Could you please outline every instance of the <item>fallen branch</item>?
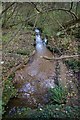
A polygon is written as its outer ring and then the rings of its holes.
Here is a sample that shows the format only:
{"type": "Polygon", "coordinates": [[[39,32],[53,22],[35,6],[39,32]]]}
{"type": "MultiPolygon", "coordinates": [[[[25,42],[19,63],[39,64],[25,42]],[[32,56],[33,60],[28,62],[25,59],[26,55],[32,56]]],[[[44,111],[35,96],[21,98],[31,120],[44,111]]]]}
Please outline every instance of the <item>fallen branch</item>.
{"type": "Polygon", "coordinates": [[[51,57],[44,56],[40,57],[48,60],[60,60],[64,59],[73,58],[80,57],[80,55],[70,55],[72,56],[67,56],[55,57],[49,58],[51,57]]]}

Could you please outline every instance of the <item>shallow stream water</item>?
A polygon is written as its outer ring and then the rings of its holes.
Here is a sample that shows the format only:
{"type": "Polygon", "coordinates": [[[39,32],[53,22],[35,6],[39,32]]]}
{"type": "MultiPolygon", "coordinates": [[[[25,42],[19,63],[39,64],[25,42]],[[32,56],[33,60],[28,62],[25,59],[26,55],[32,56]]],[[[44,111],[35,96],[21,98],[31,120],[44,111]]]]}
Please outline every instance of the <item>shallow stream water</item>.
{"type": "MultiPolygon", "coordinates": [[[[49,102],[49,98],[48,89],[50,88],[54,88],[57,82],[56,80],[57,76],[56,69],[57,61],[51,61],[43,58],[43,56],[51,57],[51,59],[54,55],[48,50],[40,37],[40,35],[36,35],[36,50],[33,56],[31,56],[26,66],[16,71],[15,76],[13,81],[14,85],[18,91],[17,96],[11,99],[10,100],[7,106],[7,111],[9,115],[10,115],[16,112],[16,107],[23,107],[23,106],[32,108],[32,109],[43,106],[49,102]]],[[[62,84],[65,86],[71,78],[69,74],[65,65],[65,64],[62,63],[64,62],[60,62],[60,66],[61,68],[59,72],[60,72],[60,76],[62,80],[61,83],[62,84]]]]}
{"type": "Polygon", "coordinates": [[[20,69],[16,71],[14,80],[13,81],[14,85],[18,91],[17,96],[12,99],[9,101],[7,110],[9,113],[13,113],[13,110],[14,112],[16,107],[24,106],[34,108],[39,107],[43,105],[48,103],[49,101],[48,92],[47,92],[49,88],[53,88],[55,86],[56,80],[55,82],[56,74],[55,70],[56,64],[56,62],[50,61],[43,58],[42,57],[42,56],[53,57],[53,55],[46,47],[46,45],[45,45],[40,37],[40,35],[36,35],[36,50],[35,54],[31,57],[30,58],[29,62],[28,63],[24,68],[20,68],[20,69]]]}

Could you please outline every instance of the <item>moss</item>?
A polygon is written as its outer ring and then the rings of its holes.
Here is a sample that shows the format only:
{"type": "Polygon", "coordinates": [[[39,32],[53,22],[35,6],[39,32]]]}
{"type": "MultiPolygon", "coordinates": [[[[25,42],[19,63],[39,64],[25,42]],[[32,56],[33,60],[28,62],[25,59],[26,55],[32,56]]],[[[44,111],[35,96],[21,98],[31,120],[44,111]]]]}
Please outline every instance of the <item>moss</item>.
{"type": "Polygon", "coordinates": [[[10,98],[14,97],[15,95],[16,97],[17,91],[13,85],[12,83],[12,79],[10,78],[7,79],[9,80],[5,80],[4,85],[3,93],[2,98],[3,102],[3,106],[6,106],[10,98]]]}
{"type": "Polygon", "coordinates": [[[27,50],[28,51],[24,50],[19,50],[18,49],[17,54],[24,55],[29,55],[31,53],[27,50]]]}

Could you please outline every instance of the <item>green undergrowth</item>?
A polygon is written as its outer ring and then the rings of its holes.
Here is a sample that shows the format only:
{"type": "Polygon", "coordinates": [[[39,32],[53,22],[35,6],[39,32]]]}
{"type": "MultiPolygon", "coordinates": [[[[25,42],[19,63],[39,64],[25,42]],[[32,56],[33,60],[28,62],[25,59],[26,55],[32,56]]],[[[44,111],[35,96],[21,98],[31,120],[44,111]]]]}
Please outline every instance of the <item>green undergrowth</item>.
{"type": "Polygon", "coordinates": [[[0,99],[0,118],[2,115],[2,99],[0,99]]]}
{"type": "Polygon", "coordinates": [[[66,60],[65,62],[67,66],[75,72],[80,70],[80,61],[75,59],[69,59],[71,60],[66,60]]]}
{"type": "Polygon", "coordinates": [[[57,86],[57,85],[53,88],[51,88],[49,89],[50,99],[54,105],[54,103],[61,104],[65,104],[66,102],[67,97],[68,93],[67,89],[62,87],[61,85],[57,86]]]}
{"type": "Polygon", "coordinates": [[[3,112],[4,114],[4,108],[7,104],[10,99],[11,98],[15,96],[16,96],[17,92],[16,88],[14,87],[12,81],[12,77],[9,77],[8,79],[4,81],[4,86],[2,98],[3,112]]]}
{"type": "Polygon", "coordinates": [[[11,82],[12,81],[7,80],[6,79],[5,83],[4,87],[5,85],[3,92],[3,97],[2,97],[3,99],[3,103],[6,105],[11,97],[15,96],[17,92],[17,91],[11,82]]]}
{"type": "Polygon", "coordinates": [[[24,50],[19,50],[18,49],[17,54],[24,55],[29,55],[31,53],[27,50],[28,51],[24,50]]]}
{"type": "MultiPolygon", "coordinates": [[[[12,118],[19,118],[17,119],[21,118],[19,119],[23,118],[35,120],[35,119],[40,120],[49,119],[54,118],[52,119],[56,118],[60,119],[61,118],[66,119],[64,118],[69,119],[79,119],[80,117],[80,113],[79,115],[80,109],[80,107],[76,106],[72,106],[74,107],[70,106],[61,105],[55,104],[57,105],[50,104],[52,105],[46,105],[42,108],[34,109],[33,110],[30,108],[25,107],[21,108],[17,108],[17,112],[13,115],[9,117],[12,118]]],[[[8,116],[5,117],[8,118],[8,116]]]]}
{"type": "Polygon", "coordinates": [[[13,114],[9,115],[5,115],[3,118],[3,120],[6,118],[9,118],[14,119],[12,118],[20,119],[18,118],[22,119],[20,118],[24,119],[23,118],[35,120],[35,119],[39,120],[50,119],[52,118],[53,119],[59,118],[58,119],[62,118],[60,119],[66,119],[64,118],[69,119],[80,119],[80,113],[79,115],[80,109],[80,107],[78,106],[67,106],[66,103],[67,92],[66,89],[61,86],[57,86],[54,88],[52,88],[49,90],[50,98],[53,102],[49,102],[48,104],[38,108],[34,109],[32,109],[28,107],[18,107],[16,108],[16,112],[13,114]]]}

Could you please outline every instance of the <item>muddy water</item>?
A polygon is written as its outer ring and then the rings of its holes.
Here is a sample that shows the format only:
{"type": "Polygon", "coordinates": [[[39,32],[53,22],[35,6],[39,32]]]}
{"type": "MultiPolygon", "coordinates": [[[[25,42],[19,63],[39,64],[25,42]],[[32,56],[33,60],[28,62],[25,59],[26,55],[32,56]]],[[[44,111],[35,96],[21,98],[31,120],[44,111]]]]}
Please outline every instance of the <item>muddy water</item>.
{"type": "Polygon", "coordinates": [[[9,101],[8,106],[9,112],[12,113],[14,112],[16,107],[25,106],[33,108],[37,107],[41,107],[43,105],[48,103],[49,102],[49,98],[47,92],[49,88],[53,88],[55,85],[56,72],[55,71],[56,64],[55,60],[54,62],[52,61],[46,60],[41,56],[53,57],[53,54],[47,49],[45,43],[44,45],[42,41],[37,41],[36,47],[36,51],[35,53],[30,59],[28,63],[24,68],[20,68],[20,69],[16,71],[14,80],[13,82],[18,91],[18,92],[17,96],[9,101]]]}
{"type": "Polygon", "coordinates": [[[61,75],[58,75],[56,71],[57,61],[51,61],[43,58],[42,56],[46,56],[50,58],[51,57],[52,59],[53,55],[46,47],[46,46],[40,38],[40,36],[38,36],[38,39],[36,41],[36,50],[34,54],[30,59],[25,67],[23,67],[16,71],[14,80],[13,81],[14,84],[18,91],[17,96],[9,101],[7,110],[9,114],[10,115],[15,113],[17,107],[21,107],[24,106],[32,108],[41,107],[45,104],[47,104],[49,101],[48,89],[51,88],[55,87],[56,81],[57,79],[55,78],[60,78],[58,79],[62,81],[59,81],[62,85],[67,87],[68,88],[72,86],[75,93],[77,91],[76,87],[73,83],[72,78],[73,74],[69,73],[65,64],[64,65],[62,61],[59,61],[60,70],[59,73],[61,75]]]}
{"type": "Polygon", "coordinates": [[[46,103],[48,102],[48,98],[47,93],[48,88],[56,86],[55,85],[55,76],[56,78],[55,69],[55,63],[51,62],[48,60],[43,59],[42,56],[46,55],[50,57],[52,57],[53,56],[51,52],[47,50],[48,49],[44,46],[42,46],[42,47],[39,51],[39,53],[36,49],[36,52],[33,58],[33,62],[32,60],[22,69],[17,71],[15,75],[15,79],[14,81],[15,85],[18,90],[18,96],[22,98],[27,100],[26,104],[30,107],[37,106],[41,104],[46,103]]]}

